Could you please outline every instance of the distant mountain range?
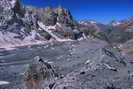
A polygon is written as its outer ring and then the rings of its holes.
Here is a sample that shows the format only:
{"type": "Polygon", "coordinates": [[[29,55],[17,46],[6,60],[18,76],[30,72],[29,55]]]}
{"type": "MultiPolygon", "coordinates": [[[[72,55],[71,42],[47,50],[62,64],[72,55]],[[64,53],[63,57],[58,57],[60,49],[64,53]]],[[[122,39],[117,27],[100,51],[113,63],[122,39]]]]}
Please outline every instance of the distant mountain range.
{"type": "Polygon", "coordinates": [[[128,40],[133,38],[133,18],[130,18],[125,20],[119,21],[112,21],[108,24],[103,24],[92,20],[88,20],[78,21],[74,20],[69,10],[64,8],[60,6],[56,8],[53,8],[49,6],[44,8],[38,8],[30,6],[25,6],[21,4],[18,0],[1,0],[0,3],[0,48],[7,47],[21,46],[23,45],[36,44],[51,40],[64,41],[73,40],[77,40],[81,38],[98,37],[99,37],[99,33],[104,33],[110,40],[111,41],[117,43],[122,43],[128,41],[128,40]]]}

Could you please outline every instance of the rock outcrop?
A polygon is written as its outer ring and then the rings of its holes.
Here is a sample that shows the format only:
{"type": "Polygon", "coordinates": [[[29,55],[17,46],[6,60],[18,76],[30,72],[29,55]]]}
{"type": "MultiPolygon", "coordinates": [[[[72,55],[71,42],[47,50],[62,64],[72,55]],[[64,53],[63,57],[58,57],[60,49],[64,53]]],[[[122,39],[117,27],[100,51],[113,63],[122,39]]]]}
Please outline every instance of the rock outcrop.
{"type": "Polygon", "coordinates": [[[77,33],[75,33],[75,30],[79,31],[76,28],[76,21],[74,21],[69,11],[70,10],[65,9],[61,7],[56,8],[48,7],[42,8],[38,8],[27,6],[22,5],[19,1],[20,0],[13,0],[9,1],[7,0],[3,0],[1,1],[0,2],[0,11],[1,9],[0,18],[1,18],[0,23],[0,47],[17,46],[32,44],[39,42],[39,43],[45,41],[45,40],[49,40],[52,38],[54,38],[45,30],[47,30],[56,35],[61,39],[76,39],[75,35],[77,35],[77,33]],[[40,29],[38,22],[41,22],[48,28],[40,29]]]}
{"type": "Polygon", "coordinates": [[[27,69],[27,71],[25,73],[25,85],[26,89],[70,89],[68,88],[77,89],[81,89],[79,85],[78,86],[78,81],[76,79],[76,74],[72,73],[73,74],[68,74],[66,77],[62,78],[60,78],[62,77],[58,75],[53,68],[52,65],[47,62],[44,61],[44,59],[42,59],[38,56],[36,57],[35,57],[33,61],[29,66],[27,69]]]}

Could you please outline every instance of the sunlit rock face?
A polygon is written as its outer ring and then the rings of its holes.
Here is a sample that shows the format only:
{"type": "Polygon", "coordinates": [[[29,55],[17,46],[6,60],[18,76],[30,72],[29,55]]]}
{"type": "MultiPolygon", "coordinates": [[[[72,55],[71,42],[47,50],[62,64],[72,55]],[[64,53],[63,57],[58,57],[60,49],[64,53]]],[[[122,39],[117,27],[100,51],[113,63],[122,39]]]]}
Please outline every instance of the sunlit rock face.
{"type": "Polygon", "coordinates": [[[0,15],[1,21],[1,25],[8,25],[9,24],[10,26],[11,21],[13,24],[13,21],[12,21],[15,17],[15,19],[20,18],[20,19],[25,16],[26,12],[24,9],[24,8],[20,3],[18,0],[17,1],[15,0],[4,0],[0,1],[0,8],[1,12],[0,15]],[[10,24],[9,22],[10,20],[10,24]]]}
{"type": "Polygon", "coordinates": [[[1,18],[0,22],[1,20],[0,25],[4,25],[6,22],[6,21],[10,20],[13,15],[13,11],[11,10],[14,6],[16,1],[14,0],[12,1],[13,3],[11,5],[11,0],[9,3],[9,1],[1,0],[0,3],[0,9],[1,13],[0,14],[0,20],[1,18]]]}
{"type": "Polygon", "coordinates": [[[55,26],[55,29],[52,30],[51,28],[50,31],[51,29],[53,33],[57,35],[61,38],[72,39],[77,39],[76,37],[77,33],[75,33],[75,29],[77,32],[79,31],[78,24],[73,18],[69,10],[64,8],[60,6],[56,8],[54,8],[50,6],[43,8],[32,8],[32,11],[34,11],[38,17],[38,20],[44,24],[44,25],[49,26],[55,26]]]}
{"type": "Polygon", "coordinates": [[[52,6],[48,6],[44,8],[33,8],[31,9],[35,11],[33,12],[36,12],[39,18],[44,24],[48,26],[53,25],[51,26],[56,25],[56,23],[64,24],[69,25],[75,25],[76,23],[73,19],[73,18],[69,10],[64,8],[61,6],[60,6],[56,8],[50,7],[52,6]]]}
{"type": "Polygon", "coordinates": [[[31,9],[24,6],[17,0],[10,0],[12,1],[7,0],[4,0],[0,1],[0,11],[1,9],[0,18],[0,47],[5,48],[5,47],[16,46],[26,45],[30,44],[39,43],[46,40],[49,40],[51,37],[46,31],[42,30],[39,29],[37,22],[39,22],[36,13],[34,13],[31,9]]]}
{"type": "Polygon", "coordinates": [[[37,21],[33,14],[22,5],[20,3],[18,0],[3,0],[1,1],[0,2],[0,6],[1,10],[0,17],[1,21],[0,19],[0,47],[7,47],[13,45],[17,46],[33,42],[34,41],[36,41],[37,33],[37,28],[38,30],[36,22],[37,21]]]}
{"type": "Polygon", "coordinates": [[[61,39],[77,39],[78,36],[76,35],[81,35],[81,33],[78,28],[78,24],[73,19],[69,10],[65,9],[61,7],[56,8],[48,7],[50,6],[43,8],[38,8],[30,6],[24,6],[18,1],[20,0],[3,0],[1,1],[0,2],[0,12],[1,10],[0,17],[0,47],[18,46],[31,44],[36,43],[41,43],[44,41],[52,39],[56,40],[55,38],[51,36],[51,33],[61,39]],[[38,22],[42,22],[45,27],[46,28],[41,28],[38,24],[38,22]]]}

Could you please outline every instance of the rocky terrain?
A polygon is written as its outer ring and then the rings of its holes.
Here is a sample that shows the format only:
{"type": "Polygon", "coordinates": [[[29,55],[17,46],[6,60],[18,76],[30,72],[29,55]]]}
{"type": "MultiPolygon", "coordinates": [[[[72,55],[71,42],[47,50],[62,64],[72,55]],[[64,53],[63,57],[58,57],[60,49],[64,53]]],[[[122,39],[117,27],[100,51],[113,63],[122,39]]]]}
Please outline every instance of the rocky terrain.
{"type": "Polygon", "coordinates": [[[93,20],[89,20],[77,21],[73,18],[69,10],[64,8],[61,6],[54,8],[49,6],[44,8],[40,8],[29,6],[25,6],[21,4],[19,0],[1,0],[0,3],[0,89],[133,89],[133,27],[133,18],[129,18],[124,20],[118,21],[112,21],[107,24],[103,24],[93,20]]]}
{"type": "Polygon", "coordinates": [[[48,7],[44,8],[36,8],[28,6],[24,6],[17,0],[9,0],[11,1],[6,0],[2,0],[1,2],[0,0],[0,5],[1,11],[0,16],[1,20],[0,25],[0,47],[10,47],[27,45],[37,43],[42,43],[47,40],[54,39],[54,40],[65,39],[79,39],[77,38],[81,37],[81,33],[78,28],[78,24],[77,22],[73,20],[73,18],[70,13],[69,10],[65,9],[60,6],[57,8],[48,7]],[[41,27],[40,25],[41,22],[41,27]],[[43,24],[43,28],[42,26],[43,24]]]}
{"type": "Polygon", "coordinates": [[[113,49],[108,47],[106,42],[98,40],[94,39],[96,40],[86,40],[71,42],[60,42],[50,43],[43,45],[36,45],[28,47],[21,47],[14,50],[1,52],[0,60],[1,60],[0,69],[1,67],[0,76],[0,80],[9,82],[9,84],[1,85],[1,89],[33,89],[28,87],[31,87],[29,86],[36,87],[38,85],[40,85],[38,89],[41,87],[44,87],[40,89],[63,89],[64,86],[67,89],[121,89],[132,89],[133,87],[132,82],[133,84],[133,71],[132,67],[133,67],[132,63],[129,59],[128,61],[129,56],[122,56],[117,49],[113,49]],[[46,67],[48,73],[45,73],[45,69],[42,65],[47,65],[41,61],[43,61],[47,63],[53,67],[46,67]],[[44,72],[41,72],[40,68],[44,69],[44,72]],[[44,79],[39,77],[39,76],[45,76],[44,79]],[[37,59],[39,55],[40,59],[37,59]],[[27,81],[28,83],[30,85],[27,85],[27,81]],[[51,86],[53,88],[50,88],[50,84],[51,86]],[[54,70],[55,72],[51,71],[54,70]],[[29,75],[26,74],[28,73],[29,75]],[[29,80],[26,79],[28,78],[29,80]]]}

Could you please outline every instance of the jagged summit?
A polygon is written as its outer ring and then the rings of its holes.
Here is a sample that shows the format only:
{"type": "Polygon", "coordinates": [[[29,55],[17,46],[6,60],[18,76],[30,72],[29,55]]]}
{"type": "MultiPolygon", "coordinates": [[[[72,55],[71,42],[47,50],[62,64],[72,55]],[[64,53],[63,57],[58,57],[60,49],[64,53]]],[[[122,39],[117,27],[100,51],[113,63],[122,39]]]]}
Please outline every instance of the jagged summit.
{"type": "Polygon", "coordinates": [[[56,8],[54,8],[50,6],[48,6],[44,8],[37,8],[35,7],[31,9],[37,14],[39,18],[44,24],[48,26],[51,25],[53,26],[54,25],[57,23],[70,25],[74,25],[75,23],[75,22],[69,10],[62,7],[63,6],[59,6],[56,8]]]}
{"type": "Polygon", "coordinates": [[[27,10],[26,10],[24,6],[22,6],[18,0],[4,0],[0,1],[0,7],[2,10],[0,14],[1,21],[0,24],[0,46],[3,47],[1,46],[17,45],[25,44],[29,42],[30,44],[31,40],[35,40],[35,35],[38,34],[34,32],[38,29],[37,28],[36,19],[33,14],[32,14],[27,10]]]}
{"type": "Polygon", "coordinates": [[[81,20],[80,19],[79,24],[89,25],[87,24],[95,24],[100,23],[94,20],[81,20]]]}
{"type": "Polygon", "coordinates": [[[65,9],[62,7],[55,8],[49,7],[41,8],[37,8],[29,6],[24,6],[17,0],[4,0],[0,1],[0,11],[1,9],[0,18],[1,18],[0,23],[0,47],[6,46],[5,47],[12,45],[18,46],[28,44],[32,44],[37,42],[41,43],[40,42],[51,39],[52,38],[56,40],[59,39],[67,39],[65,38],[75,39],[75,35],[73,30],[75,30],[76,26],[76,21],[74,21],[71,15],[69,10],[65,9]],[[42,22],[45,26],[43,29],[39,29],[41,28],[38,23],[42,22]],[[51,33],[53,34],[51,37],[51,33]],[[54,34],[54,38],[53,36],[54,34]],[[55,38],[56,35],[56,39],[55,38]]]}

